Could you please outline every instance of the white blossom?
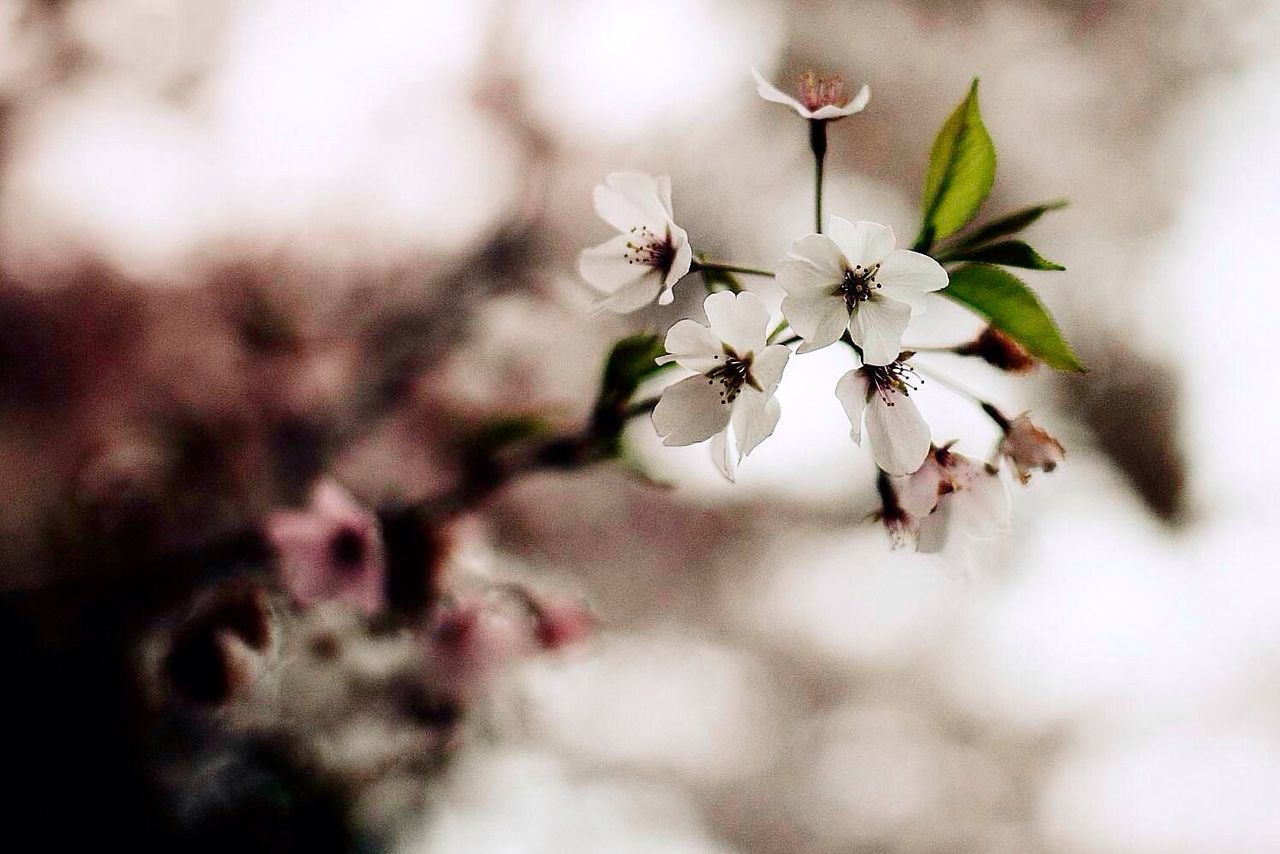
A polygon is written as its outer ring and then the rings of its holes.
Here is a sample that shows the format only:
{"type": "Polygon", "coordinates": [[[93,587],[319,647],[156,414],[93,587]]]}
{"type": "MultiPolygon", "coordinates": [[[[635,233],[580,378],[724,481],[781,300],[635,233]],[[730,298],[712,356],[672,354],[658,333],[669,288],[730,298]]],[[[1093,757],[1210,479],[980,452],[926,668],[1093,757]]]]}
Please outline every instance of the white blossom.
{"type": "Polygon", "coordinates": [[[673,325],[666,336],[667,354],[657,360],[662,364],[672,362],[697,373],[666,388],[652,415],[653,424],[667,446],[689,445],[712,438],[711,453],[717,466],[727,479],[733,480],[737,463],[774,431],[780,416],[780,406],[773,396],[791,352],[783,345],[768,345],[766,340],[770,317],[764,304],[755,294],[722,291],[708,296],[703,305],[709,326],[687,319],[673,325]]]}
{"type": "Polygon", "coordinates": [[[845,81],[839,76],[821,77],[812,72],[805,72],[800,79],[797,93],[799,98],[787,94],[766,79],[756,67],[751,71],[756,81],[759,96],[768,101],[789,106],[804,118],[814,120],[837,120],[861,111],[867,106],[870,98],[869,86],[864,85],[852,99],[845,92],[845,81]]]}
{"type": "Polygon", "coordinates": [[[867,364],[888,365],[899,356],[902,336],[912,316],[925,310],[925,294],[945,288],[949,280],[945,271],[933,258],[912,251],[895,249],[895,237],[891,228],[871,222],[852,222],[832,216],[828,234],[810,234],[794,242],[786,258],[780,262],[776,278],[786,293],[781,311],[793,329],[805,340],[799,352],[806,352],[833,344],[847,329],[867,364]]]}
{"type": "Polygon", "coordinates": [[[620,232],[613,238],[580,254],[579,269],[583,278],[601,292],[597,307],[621,313],[633,311],[657,301],[666,305],[673,300],[672,287],[690,270],[692,259],[687,233],[673,221],[670,177],[631,172],[611,173],[594,191],[595,210],[600,217],[620,232]]]}
{"type": "Polygon", "coordinates": [[[925,460],[931,445],[931,431],[910,396],[917,386],[915,373],[909,365],[899,360],[886,365],[866,365],[848,372],[838,381],[835,392],[851,424],[850,436],[855,443],[861,444],[862,426],[864,420],[874,459],[879,468],[891,475],[904,475],[917,471],[925,460]]]}
{"type": "Polygon", "coordinates": [[[1005,435],[1001,444],[1001,453],[1014,467],[1017,478],[1025,485],[1029,480],[1033,470],[1037,469],[1051,473],[1065,456],[1065,449],[1056,439],[1030,421],[1028,414],[1024,413],[1016,418],[1005,427],[1005,435]]]}

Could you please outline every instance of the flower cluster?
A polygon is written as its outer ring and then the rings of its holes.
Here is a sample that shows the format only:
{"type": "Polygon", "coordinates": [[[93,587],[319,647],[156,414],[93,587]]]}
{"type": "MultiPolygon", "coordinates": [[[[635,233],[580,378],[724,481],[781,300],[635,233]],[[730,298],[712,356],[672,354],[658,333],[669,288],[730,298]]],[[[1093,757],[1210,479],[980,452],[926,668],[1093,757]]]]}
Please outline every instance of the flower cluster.
{"type": "Polygon", "coordinates": [[[1061,269],[1019,240],[1007,239],[1060,203],[1028,208],[956,236],[973,219],[991,186],[996,158],[977,108],[977,83],[938,133],[926,181],[921,232],[910,248],[900,248],[892,227],[822,214],[822,187],[828,124],[863,111],[870,98],[866,85],[850,98],[841,78],[804,74],[793,97],[753,71],[760,97],[789,107],[807,121],[815,165],[815,230],[794,240],[774,271],[709,260],[692,252],[687,232],[675,223],[669,178],[631,172],[611,174],[595,191],[595,211],[620,234],[581,255],[580,272],[599,293],[598,307],[624,313],[673,301],[673,287],[690,273],[703,273],[705,323],[683,318],[670,327],[654,364],[683,368],[689,375],[667,387],[651,407],[653,424],[666,446],[708,442],[715,466],[731,481],[741,460],[775,431],[782,410],[774,395],[791,356],[843,343],[854,363],[833,392],[849,420],[851,440],[861,445],[864,432],[879,473],[880,517],[896,543],[913,543],[922,551],[938,551],[952,537],[989,538],[1009,528],[1009,494],[999,469],[1006,461],[1024,485],[1033,470],[1052,471],[1064,455],[1063,447],[1024,414],[1010,420],[998,407],[945,382],[976,402],[1003,433],[989,462],[977,462],[953,450],[954,443],[938,446],[912,395],[923,381],[913,352],[902,343],[913,319],[927,309],[931,293],[951,298],[990,321],[978,339],[949,349],[955,355],[978,357],[1003,370],[1022,373],[1042,361],[1062,370],[1083,370],[1038,300],[1006,267],[1061,269]],[[742,289],[738,274],[775,277],[784,295],[776,319],[759,296],[742,289]]]}

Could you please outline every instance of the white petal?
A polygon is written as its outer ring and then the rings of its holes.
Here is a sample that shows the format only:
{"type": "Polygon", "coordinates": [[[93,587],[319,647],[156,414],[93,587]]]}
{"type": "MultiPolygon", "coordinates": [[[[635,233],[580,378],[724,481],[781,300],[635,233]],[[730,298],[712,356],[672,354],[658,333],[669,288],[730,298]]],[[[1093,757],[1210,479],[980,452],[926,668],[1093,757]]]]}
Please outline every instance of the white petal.
{"type": "Polygon", "coordinates": [[[895,484],[898,501],[903,510],[913,519],[920,520],[932,513],[939,503],[942,484],[947,480],[946,474],[933,454],[928,454],[923,464],[913,473],[895,484]]]}
{"type": "Polygon", "coordinates": [[[781,310],[791,328],[805,340],[798,352],[805,353],[830,345],[839,339],[849,325],[849,313],[843,297],[831,296],[813,298],[788,295],[782,301],[781,310]]]}
{"type": "Polygon", "coordinates": [[[669,219],[674,220],[674,216],[671,196],[672,190],[671,180],[669,176],[657,176],[656,181],[659,200],[663,207],[669,219]]]}
{"type": "Polygon", "coordinates": [[[624,285],[611,294],[604,295],[593,302],[593,311],[607,310],[617,313],[629,313],[653,304],[663,291],[661,282],[657,275],[650,269],[640,278],[624,285]]]}
{"type": "Polygon", "coordinates": [[[927,456],[931,443],[931,433],[914,402],[907,395],[894,391],[878,391],[867,401],[866,424],[874,458],[878,466],[891,475],[907,475],[919,469],[927,456]]]}
{"type": "Polygon", "coordinates": [[[690,319],[684,319],[679,321],[670,328],[665,339],[665,348],[668,353],[657,360],[660,365],[674,361],[684,368],[701,373],[709,371],[721,364],[724,358],[723,348],[720,340],[708,327],[690,319]]]}
{"type": "Polygon", "coordinates": [[[828,235],[810,234],[793,242],[785,259],[778,264],[777,281],[786,293],[800,296],[830,295],[843,279],[846,268],[844,252],[828,235]]]}
{"type": "Polygon", "coordinates": [[[755,356],[751,369],[752,376],[761,387],[766,397],[772,396],[780,381],[791,354],[790,349],[783,345],[775,344],[767,346],[755,356]]]}
{"type": "Polygon", "coordinates": [[[863,85],[856,96],[848,103],[842,107],[831,105],[824,106],[811,114],[813,119],[828,120],[838,119],[863,111],[869,102],[870,96],[869,86],[863,85]]]}
{"type": "Polygon", "coordinates": [[[869,380],[863,371],[855,369],[843,375],[836,385],[835,394],[841,404],[850,423],[850,437],[857,444],[861,443],[862,424],[869,388],[869,380]]]}
{"type": "Polygon", "coordinates": [[[916,548],[917,552],[935,554],[941,552],[946,544],[950,533],[953,496],[948,495],[943,498],[933,513],[922,520],[918,528],[916,538],[916,548]]]}
{"type": "Polygon", "coordinates": [[[910,304],[915,314],[921,312],[925,305],[924,294],[946,288],[949,276],[940,264],[928,256],[907,250],[896,250],[885,259],[876,278],[881,287],[879,291],[881,295],[910,304]]]}
{"type": "Polygon", "coordinates": [[[635,172],[611,173],[606,179],[606,184],[597,186],[594,191],[595,208],[598,215],[613,227],[624,233],[629,233],[632,228],[648,228],[659,236],[665,232],[670,219],[660,195],[661,191],[658,180],[647,174],[635,172]]]}
{"type": "Polygon", "coordinates": [[[586,281],[598,289],[607,293],[611,293],[653,271],[650,266],[629,263],[627,256],[628,235],[620,234],[605,242],[580,253],[579,260],[579,272],[586,281]]]}
{"type": "Polygon", "coordinates": [[[850,268],[860,265],[864,268],[883,262],[894,250],[896,241],[892,228],[872,222],[862,221],[852,223],[840,217],[832,216],[828,228],[828,233],[843,253],[846,262],[850,268]]]}
{"type": "Polygon", "coordinates": [[[869,300],[860,303],[854,313],[849,326],[850,333],[855,343],[861,348],[864,363],[872,365],[887,365],[896,360],[901,348],[901,339],[911,318],[911,309],[908,304],[885,298],[877,293],[869,300]]]}
{"type": "Polygon", "coordinates": [[[709,445],[709,449],[712,460],[716,467],[727,480],[734,483],[736,475],[736,463],[732,449],[732,444],[728,438],[729,427],[713,436],[709,445]]]}
{"type": "Polygon", "coordinates": [[[760,353],[765,347],[770,317],[768,309],[757,295],[749,292],[736,293],[721,291],[708,296],[704,302],[704,307],[711,329],[719,338],[741,356],[751,353],[760,353]]]}
{"type": "Polygon", "coordinates": [[[873,292],[873,298],[877,297],[901,303],[908,306],[912,317],[924,312],[927,307],[926,294],[913,288],[896,286],[884,283],[873,292]]]}
{"type": "Polygon", "coordinates": [[[795,98],[786,94],[766,79],[756,67],[751,70],[757,84],[757,92],[760,97],[768,101],[789,106],[804,118],[811,118],[815,115],[805,107],[795,98]]]}
{"type": "Polygon", "coordinates": [[[953,517],[957,528],[973,539],[989,539],[1007,533],[1011,527],[1011,502],[1007,486],[998,474],[982,467],[969,486],[953,495],[951,500],[953,517]]]}
{"type": "Polygon", "coordinates": [[[667,446],[679,446],[693,444],[703,441],[725,428],[729,420],[731,406],[721,401],[722,386],[699,374],[676,383],[664,391],[652,415],[654,427],[667,446]]]}
{"type": "Polygon", "coordinates": [[[780,418],[781,404],[773,397],[768,397],[749,387],[744,387],[733,405],[731,424],[736,440],[740,459],[748,454],[765,439],[772,435],[780,418]]]}
{"type": "Polygon", "coordinates": [[[868,85],[864,84],[860,89],[858,93],[843,109],[846,115],[851,115],[855,113],[860,112],[868,106],[871,95],[870,90],[868,85]]]}
{"type": "Polygon", "coordinates": [[[686,231],[678,226],[670,225],[671,240],[675,249],[675,253],[671,267],[664,281],[666,299],[660,301],[663,305],[671,303],[671,288],[690,271],[692,259],[692,251],[689,244],[686,231]]]}

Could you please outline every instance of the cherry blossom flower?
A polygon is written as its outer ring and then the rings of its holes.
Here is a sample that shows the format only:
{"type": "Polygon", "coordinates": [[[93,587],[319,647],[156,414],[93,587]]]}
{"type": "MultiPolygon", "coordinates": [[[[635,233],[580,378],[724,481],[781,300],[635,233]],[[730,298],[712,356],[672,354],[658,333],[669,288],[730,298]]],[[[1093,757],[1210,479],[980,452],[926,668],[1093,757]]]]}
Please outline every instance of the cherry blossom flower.
{"type": "Polygon", "coordinates": [[[925,310],[925,294],[945,288],[949,280],[945,271],[933,258],[912,251],[896,249],[892,228],[869,222],[852,223],[839,217],[832,217],[828,235],[813,233],[794,242],[786,258],[780,262],[776,279],[786,293],[781,309],[791,327],[805,340],[799,351],[807,352],[835,343],[847,329],[854,343],[861,349],[863,362],[872,365],[888,365],[897,359],[902,336],[912,316],[925,310]]]}
{"type": "Polygon", "coordinates": [[[323,601],[336,600],[366,613],[374,613],[381,606],[386,573],[383,542],[377,517],[358,503],[335,481],[328,479],[319,482],[313,490],[309,505],[301,510],[275,510],[266,521],[266,534],[278,557],[280,569],[285,585],[299,603],[307,607],[323,601]]]}
{"type": "Polygon", "coordinates": [[[579,272],[589,283],[602,292],[596,307],[622,313],[634,311],[656,301],[665,305],[673,300],[672,287],[691,269],[692,255],[686,231],[674,223],[672,208],[670,178],[631,172],[611,173],[594,191],[595,210],[600,217],[620,232],[617,236],[580,254],[579,272]]]}
{"type": "Polygon", "coordinates": [[[668,354],[658,359],[660,364],[674,362],[697,373],[666,388],[651,417],[665,445],[688,445],[710,439],[713,459],[724,476],[733,481],[736,464],[774,431],[780,416],[780,406],[773,396],[791,352],[785,345],[767,345],[769,311],[755,294],[723,291],[708,296],[703,304],[710,326],[686,318],[673,325],[665,338],[668,354]],[[736,446],[737,458],[731,453],[736,446]]]}
{"type": "Polygon", "coordinates": [[[1020,483],[1025,484],[1030,480],[1031,472],[1036,469],[1051,473],[1065,456],[1065,449],[1056,439],[1030,421],[1028,414],[1024,413],[1004,425],[1005,434],[1001,444],[1000,452],[1013,466],[1020,483]]]}
{"type": "Polygon", "coordinates": [[[837,120],[861,111],[867,106],[870,98],[869,86],[864,85],[852,99],[845,93],[845,81],[839,76],[821,77],[812,72],[805,72],[800,78],[797,98],[787,94],[767,80],[757,68],[753,68],[752,73],[756,81],[759,96],[768,101],[789,106],[805,119],[816,120],[837,120]]]}
{"type": "Polygon", "coordinates": [[[838,381],[835,392],[850,422],[850,435],[855,443],[861,444],[862,425],[865,420],[873,456],[879,468],[891,475],[905,475],[916,471],[925,460],[931,445],[930,430],[909,394],[918,387],[919,381],[910,365],[900,360],[886,365],[864,365],[847,373],[838,381]]]}

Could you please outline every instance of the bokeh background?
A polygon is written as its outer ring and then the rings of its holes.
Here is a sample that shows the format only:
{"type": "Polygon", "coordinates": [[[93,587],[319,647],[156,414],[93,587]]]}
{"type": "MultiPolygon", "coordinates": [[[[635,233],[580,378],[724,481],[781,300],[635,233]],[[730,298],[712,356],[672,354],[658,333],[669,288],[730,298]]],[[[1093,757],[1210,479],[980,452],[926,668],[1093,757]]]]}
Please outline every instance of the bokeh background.
{"type": "MultiPolygon", "coordinates": [[[[1066,465],[1014,492],[1014,534],[966,553],[931,558],[895,550],[867,517],[875,508],[871,460],[852,444],[832,389],[848,358],[834,348],[794,360],[783,385],[780,429],[724,484],[701,448],[662,449],[643,423],[628,435],[665,490],[607,468],[523,480],[473,522],[490,562],[569,583],[589,596],[605,627],[590,647],[522,670],[499,735],[468,748],[430,820],[402,844],[408,852],[1131,852],[1280,851],[1280,565],[1274,550],[1280,421],[1274,377],[1280,183],[1280,5],[1266,0],[960,0],[571,2],[0,0],[0,265],[3,269],[5,588],[35,587],[58,569],[40,562],[42,523],[84,490],[112,491],[112,471],[152,461],[174,408],[231,429],[247,406],[329,417],[335,427],[324,465],[367,502],[446,491],[452,471],[446,438],[470,420],[536,411],[573,426],[591,406],[600,360],[614,338],[698,312],[697,287],[682,285],[675,305],[624,318],[589,316],[590,295],[575,273],[576,252],[608,236],[590,208],[590,188],[609,171],[630,168],[673,176],[676,215],[699,251],[769,266],[810,226],[811,168],[803,123],[754,95],[751,65],[785,82],[812,67],[871,84],[871,107],[832,128],[827,211],[911,232],[931,135],[976,75],[1000,164],[987,215],[1063,196],[1072,205],[1035,225],[1031,242],[1068,272],[1027,275],[1093,372],[1015,380],[945,355],[932,361],[1014,413],[1028,408],[1068,446],[1066,465]],[[236,337],[264,304],[307,344],[284,355],[236,337]],[[88,447],[108,473],[80,475],[88,447]]],[[[242,443],[210,472],[166,475],[167,536],[195,537],[279,503],[309,435],[284,432],[242,443]]],[[[919,396],[936,438],[982,457],[996,437],[979,412],[929,384],[919,396]]],[[[914,343],[957,343],[980,324],[939,299],[913,330],[914,343]]],[[[775,287],[751,281],[776,308],[775,287]]]]}

